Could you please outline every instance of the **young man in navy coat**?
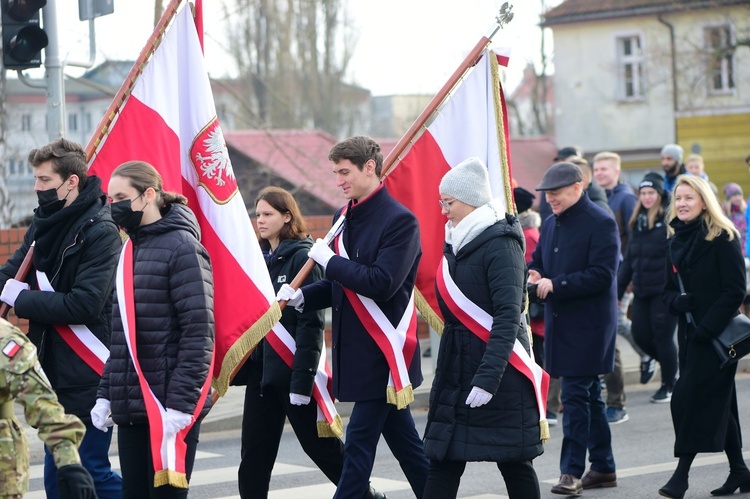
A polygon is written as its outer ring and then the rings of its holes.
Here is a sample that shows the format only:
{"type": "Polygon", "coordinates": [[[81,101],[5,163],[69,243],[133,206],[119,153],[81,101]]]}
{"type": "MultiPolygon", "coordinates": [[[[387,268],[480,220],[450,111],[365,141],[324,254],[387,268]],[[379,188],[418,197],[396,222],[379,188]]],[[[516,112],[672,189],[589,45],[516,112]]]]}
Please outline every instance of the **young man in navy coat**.
{"type": "Polygon", "coordinates": [[[346,434],[343,471],[334,498],[360,499],[368,488],[378,441],[382,434],[405,474],[416,497],[421,498],[424,489],[429,465],[408,406],[400,409],[386,398],[391,378],[399,378],[401,384],[416,388],[422,381],[419,344],[413,327],[406,334],[406,342],[413,347],[391,351],[380,330],[396,329],[407,314],[413,313],[412,295],[421,251],[418,221],[409,210],[392,198],[380,180],[383,157],[379,146],[372,138],[360,136],[346,139],[333,147],[329,154],[337,184],[349,201],[346,206],[344,228],[334,241],[335,253],[322,239],[317,240],[308,255],[325,269],[325,278],[295,291],[287,284],[280,289],[277,298],[298,309],[313,310],[332,307],[332,335],[333,393],[338,400],[354,402],[346,434]],[[405,367],[397,371],[388,362],[402,350],[405,367]]]}
{"type": "Polygon", "coordinates": [[[563,439],[560,462],[561,473],[560,482],[551,488],[554,494],[577,495],[585,488],[608,487],[616,486],[615,464],[611,446],[611,436],[599,385],[599,375],[613,371],[617,318],[616,276],[620,250],[617,225],[612,217],[589,200],[583,189],[581,168],[571,163],[564,162],[551,165],[536,190],[543,191],[555,215],[543,221],[540,238],[529,265],[529,283],[537,283],[537,296],[545,301],[545,367],[551,376],[562,378],[562,402],[565,408],[563,423],[563,439]],[[590,471],[584,476],[587,449],[591,463],[590,471]]]}

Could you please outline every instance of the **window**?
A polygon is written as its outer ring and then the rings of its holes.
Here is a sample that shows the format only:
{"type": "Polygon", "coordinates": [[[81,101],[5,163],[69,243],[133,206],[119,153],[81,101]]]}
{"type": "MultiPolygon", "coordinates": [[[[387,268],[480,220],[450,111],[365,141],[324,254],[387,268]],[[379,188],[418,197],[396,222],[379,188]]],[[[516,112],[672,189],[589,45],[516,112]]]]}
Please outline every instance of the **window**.
{"type": "Polygon", "coordinates": [[[90,112],[85,112],[82,116],[83,125],[83,129],[82,131],[87,133],[91,131],[92,129],[92,116],[90,112]]]}
{"type": "Polygon", "coordinates": [[[22,114],[21,117],[21,130],[24,131],[31,131],[32,122],[32,118],[31,114],[22,114]]]}
{"type": "Polygon", "coordinates": [[[72,113],[68,115],[68,131],[75,132],[78,130],[78,118],[77,114],[73,113],[72,113]]]}
{"type": "Polygon", "coordinates": [[[618,73],[618,85],[619,97],[624,100],[638,100],[644,98],[644,68],[643,55],[641,45],[641,37],[638,35],[617,37],[618,73]]]}
{"type": "Polygon", "coordinates": [[[733,90],[735,86],[734,81],[734,53],[731,27],[728,25],[708,27],[704,29],[704,36],[706,48],[708,55],[708,65],[707,69],[709,86],[709,92],[714,93],[720,93],[729,92],[733,90]]]}

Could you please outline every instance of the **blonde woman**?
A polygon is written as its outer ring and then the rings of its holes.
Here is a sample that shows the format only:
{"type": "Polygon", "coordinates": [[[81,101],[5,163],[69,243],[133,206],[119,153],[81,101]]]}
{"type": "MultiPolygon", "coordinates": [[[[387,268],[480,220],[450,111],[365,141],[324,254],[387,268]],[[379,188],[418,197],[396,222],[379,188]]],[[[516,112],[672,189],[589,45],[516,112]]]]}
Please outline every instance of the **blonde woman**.
{"type": "Polygon", "coordinates": [[[663,296],[672,313],[678,316],[678,339],[680,374],[674,388],[671,403],[672,420],[675,431],[675,456],[679,458],[677,468],[668,483],[658,491],[661,496],[682,499],[688,487],[688,473],[693,460],[698,452],[725,452],[729,461],[730,473],[724,485],[710,492],[714,495],[731,495],[738,488],[743,492],[750,491],[750,474],[742,455],[735,383],[736,364],[719,370],[719,360],[711,343],[737,313],[745,295],[745,270],[738,231],[723,213],[708,183],[699,177],[684,175],[677,179],[667,218],[671,236],[667,260],[668,277],[663,296]]]}

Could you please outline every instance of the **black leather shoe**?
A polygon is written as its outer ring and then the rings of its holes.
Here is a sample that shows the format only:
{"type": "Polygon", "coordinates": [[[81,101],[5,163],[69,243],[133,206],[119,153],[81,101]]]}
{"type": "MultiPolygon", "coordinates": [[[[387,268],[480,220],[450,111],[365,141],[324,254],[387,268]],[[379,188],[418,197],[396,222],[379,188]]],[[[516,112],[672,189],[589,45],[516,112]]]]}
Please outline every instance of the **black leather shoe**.
{"type": "Polygon", "coordinates": [[[363,499],[387,499],[387,496],[383,493],[378,491],[371,486],[370,486],[368,491],[367,491],[363,497],[363,499]]]}
{"type": "Polygon", "coordinates": [[[562,474],[558,483],[551,488],[551,492],[555,494],[574,496],[577,496],[581,494],[583,490],[581,479],[569,474],[562,474]]]}
{"type": "Polygon", "coordinates": [[[688,488],[688,478],[676,478],[673,476],[666,485],[659,489],[659,495],[669,498],[674,499],[682,499],[684,496],[688,488]]]}
{"type": "Polygon", "coordinates": [[[581,480],[583,489],[603,488],[616,487],[617,483],[616,473],[602,473],[591,469],[587,474],[583,476],[581,480]]]}
{"type": "Polygon", "coordinates": [[[739,488],[741,493],[750,492],[750,470],[746,470],[742,472],[730,472],[730,473],[725,483],[721,487],[711,491],[712,495],[717,496],[732,495],[739,488]]]}

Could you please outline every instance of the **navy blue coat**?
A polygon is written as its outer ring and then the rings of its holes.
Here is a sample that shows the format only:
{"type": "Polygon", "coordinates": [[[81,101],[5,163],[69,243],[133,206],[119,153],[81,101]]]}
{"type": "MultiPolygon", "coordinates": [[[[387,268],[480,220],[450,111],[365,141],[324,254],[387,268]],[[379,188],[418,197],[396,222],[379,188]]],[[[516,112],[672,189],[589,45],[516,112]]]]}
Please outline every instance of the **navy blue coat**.
{"type": "MultiPolygon", "coordinates": [[[[393,325],[397,325],[413,290],[418,264],[421,257],[421,246],[417,219],[408,209],[392,198],[385,187],[381,187],[362,202],[349,206],[342,236],[350,259],[333,255],[327,265],[324,279],[302,288],[305,311],[332,307],[332,335],[333,395],[340,401],[359,401],[384,399],[390,371],[384,355],[358,318],[344,292],[344,287],[374,300],[393,325]]],[[[422,380],[419,344],[408,363],[412,388],[418,387],[422,380]]]]}
{"type": "Polygon", "coordinates": [[[620,249],[617,225],[613,217],[591,202],[585,192],[580,200],[561,214],[547,218],[542,225],[539,243],[533,253],[529,268],[552,280],[554,292],[547,296],[545,307],[545,369],[553,376],[592,376],[613,371],[617,318],[616,278],[620,249]]]}

